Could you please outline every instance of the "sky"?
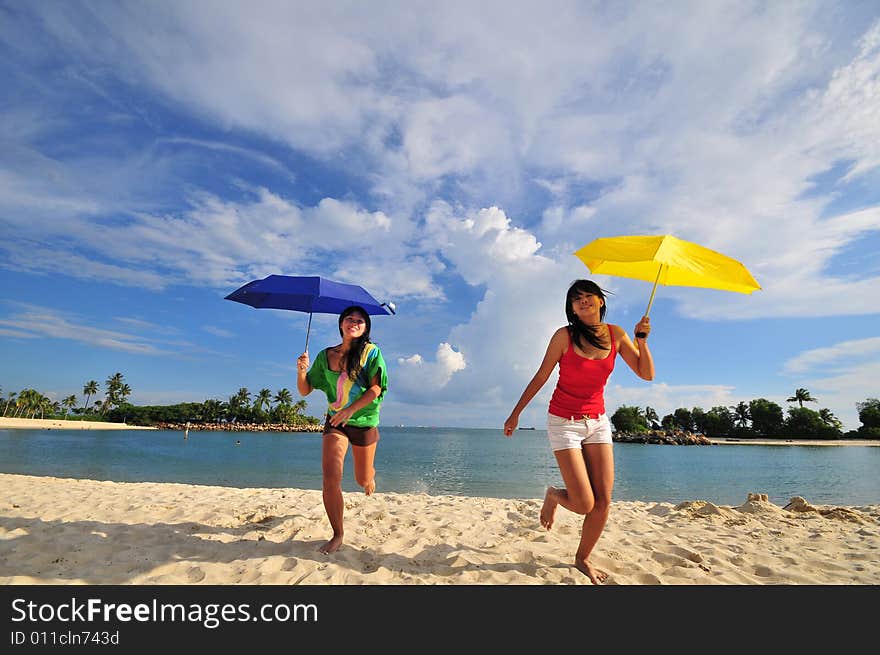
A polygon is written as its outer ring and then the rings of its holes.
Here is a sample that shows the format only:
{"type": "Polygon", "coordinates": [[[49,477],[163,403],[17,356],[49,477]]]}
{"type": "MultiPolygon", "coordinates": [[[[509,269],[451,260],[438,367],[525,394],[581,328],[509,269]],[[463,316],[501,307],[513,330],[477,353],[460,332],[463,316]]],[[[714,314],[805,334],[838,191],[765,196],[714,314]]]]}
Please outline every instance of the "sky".
{"type": "MultiPolygon", "coordinates": [[[[223,299],[244,283],[270,274],[318,275],[363,286],[381,302],[395,302],[397,315],[373,317],[372,335],[388,364],[389,384],[381,424],[501,428],[540,363],[553,330],[565,324],[565,291],[575,278],[593,279],[610,292],[606,320],[631,332],[651,298],[651,282],[593,275],[573,253],[596,237],[672,234],[740,260],[762,287],[752,294],[659,285],[650,311],[656,378],[645,383],[619,359],[605,390],[608,413],[622,405],[651,406],[661,417],[679,407],[707,409],[765,397],[786,409],[796,388],[805,388],[849,429],[859,428],[856,403],[880,396],[880,11],[876,1],[470,2],[309,2],[0,0],[0,386],[4,394],[33,387],[57,401],[119,371],[133,390],[129,400],[139,405],[227,399],[241,388],[296,391],[294,361],[304,348],[308,314],[255,308],[223,299]]],[[[335,315],[314,315],[309,336],[310,353],[339,342],[335,315]]],[[[519,425],[543,427],[555,374],[522,414],[519,425]]],[[[306,412],[321,416],[327,400],[313,391],[306,412]]]]}

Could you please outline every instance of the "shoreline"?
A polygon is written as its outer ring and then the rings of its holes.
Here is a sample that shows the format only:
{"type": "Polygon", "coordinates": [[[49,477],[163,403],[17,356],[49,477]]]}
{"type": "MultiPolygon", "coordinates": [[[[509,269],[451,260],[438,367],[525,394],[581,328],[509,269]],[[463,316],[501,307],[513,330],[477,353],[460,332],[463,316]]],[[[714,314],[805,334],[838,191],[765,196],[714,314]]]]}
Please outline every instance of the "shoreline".
{"type": "MultiPolygon", "coordinates": [[[[0,584],[178,585],[589,585],[590,581],[571,564],[583,518],[560,508],[551,532],[539,526],[541,499],[502,499],[377,492],[369,497],[359,492],[345,492],[345,545],[331,556],[317,551],[331,534],[319,491],[290,488],[237,488],[170,483],[123,483],[0,473],[0,536],[5,550],[0,562],[0,584]]],[[[607,526],[594,552],[592,563],[609,573],[609,585],[880,585],[880,504],[860,506],[814,506],[800,497],[780,508],[761,494],[743,494],[744,503],[734,507],[696,499],[675,505],[659,502],[613,501],[607,526]]]]}
{"type": "Polygon", "coordinates": [[[709,438],[711,445],[753,445],[778,446],[880,446],[880,440],[857,439],[821,440],[799,439],[774,439],[766,438],[748,439],[726,438],[709,438]]]}
{"type": "Polygon", "coordinates": [[[78,430],[157,430],[153,427],[130,425],[123,423],[119,423],[92,421],[83,421],[64,419],[35,419],[0,417],[0,429],[55,429],[78,430]]]}
{"type": "Polygon", "coordinates": [[[201,431],[214,432],[323,432],[323,424],[305,424],[301,425],[270,423],[194,423],[186,424],[166,422],[159,422],[156,429],[183,432],[197,432],[201,431]]]}
{"type": "MultiPolygon", "coordinates": [[[[762,438],[751,439],[706,437],[690,433],[649,441],[645,435],[619,435],[615,434],[614,442],[633,443],[665,443],[675,445],[752,445],[775,446],[855,446],[876,447],[880,446],[880,440],[858,439],[821,440],[778,438],[780,439],[762,438]]],[[[119,423],[62,419],[35,419],[0,417],[0,429],[25,429],[50,430],[54,429],[77,430],[168,430],[185,432],[187,428],[185,424],[165,423],[158,426],[142,426],[119,423]]],[[[191,424],[188,429],[192,432],[201,431],[248,432],[321,432],[323,425],[301,425],[257,424],[243,423],[241,424],[191,424]]]]}
{"type": "Polygon", "coordinates": [[[858,439],[794,439],[785,437],[775,438],[764,438],[708,437],[700,433],[676,429],[672,430],[655,429],[639,433],[629,433],[613,432],[613,442],[644,444],[697,446],[702,445],[752,445],[775,446],[880,446],[880,440],[858,439]]]}

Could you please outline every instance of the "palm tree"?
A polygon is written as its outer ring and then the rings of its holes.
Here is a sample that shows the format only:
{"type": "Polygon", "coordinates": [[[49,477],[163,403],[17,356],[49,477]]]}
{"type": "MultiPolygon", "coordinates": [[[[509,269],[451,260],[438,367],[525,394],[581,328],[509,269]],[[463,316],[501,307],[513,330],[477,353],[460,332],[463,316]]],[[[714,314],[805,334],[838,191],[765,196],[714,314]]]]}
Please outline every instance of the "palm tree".
{"type": "Polygon", "coordinates": [[[216,399],[206,399],[202,405],[202,415],[201,417],[203,421],[214,422],[218,422],[221,417],[224,410],[224,403],[216,399]]]}
{"type": "Polygon", "coordinates": [[[17,395],[14,400],[13,407],[13,412],[12,417],[19,417],[26,403],[27,394],[29,390],[27,389],[22,389],[17,395]]]}
{"type": "Polygon", "coordinates": [[[743,401],[741,401],[735,406],[731,406],[730,409],[734,413],[737,426],[744,428],[748,427],[748,423],[751,419],[751,415],[749,405],[743,401]]]}
{"type": "Polygon", "coordinates": [[[807,389],[801,388],[797,388],[794,396],[787,398],[787,402],[798,402],[800,407],[803,408],[803,402],[819,402],[816,398],[812,397],[810,393],[807,389]]]}
{"type": "Polygon", "coordinates": [[[660,427],[659,422],[659,417],[656,411],[651,407],[646,407],[644,414],[646,419],[650,424],[653,429],[657,429],[660,427]]]}
{"type": "Polygon", "coordinates": [[[251,394],[247,388],[240,388],[233,398],[234,398],[238,406],[247,406],[250,401],[250,396],[251,394]]]}
{"type": "Polygon", "coordinates": [[[219,411],[218,418],[217,422],[227,421],[232,418],[232,410],[230,404],[226,401],[219,401],[219,411]]]}
{"type": "Polygon", "coordinates": [[[292,396],[290,391],[286,388],[283,388],[277,392],[275,396],[275,402],[281,405],[287,405],[291,404],[292,400],[292,396]]]}
{"type": "Polygon", "coordinates": [[[262,388],[259,392],[255,398],[254,405],[258,412],[262,414],[264,406],[269,406],[271,402],[271,398],[272,394],[270,389],[266,388],[262,388]]]}
{"type": "MultiPolygon", "coordinates": [[[[106,391],[105,400],[102,406],[102,414],[121,403],[120,397],[125,385],[122,373],[118,372],[107,378],[105,382],[106,391]]],[[[130,389],[127,390],[130,394],[130,389]]]]}
{"type": "Polygon", "coordinates": [[[229,408],[229,412],[236,421],[240,418],[240,409],[248,407],[250,400],[250,391],[246,388],[240,388],[237,393],[229,398],[228,402],[229,408]]]}
{"type": "Polygon", "coordinates": [[[131,388],[127,383],[123,383],[118,390],[118,404],[122,404],[126,402],[132,391],[131,388]]]}
{"type": "Polygon", "coordinates": [[[98,392],[98,382],[94,380],[91,380],[84,385],[83,389],[83,393],[86,397],[85,403],[83,407],[83,413],[87,410],[91,396],[98,392]]]}
{"type": "Polygon", "coordinates": [[[17,394],[16,392],[10,392],[10,393],[5,405],[3,415],[5,417],[8,409],[11,404],[15,405],[15,402],[17,394]]]}
{"type": "Polygon", "coordinates": [[[17,409],[16,416],[26,417],[24,416],[30,411],[30,418],[33,418],[39,407],[39,399],[40,395],[36,390],[28,388],[21,391],[16,402],[17,409]]]}
{"type": "Polygon", "coordinates": [[[821,419],[825,424],[835,428],[839,430],[842,428],[842,423],[828,408],[824,408],[819,410],[819,415],[821,419]]]}
{"type": "Polygon", "coordinates": [[[16,418],[23,415],[25,408],[28,404],[28,400],[31,389],[22,389],[17,395],[14,404],[14,410],[12,416],[16,418]]]}
{"type": "Polygon", "coordinates": [[[44,418],[45,412],[48,411],[53,415],[59,414],[61,409],[61,405],[58,401],[53,401],[46,396],[42,396],[41,405],[41,418],[44,418]]]}
{"type": "Polygon", "coordinates": [[[52,411],[53,407],[53,403],[50,399],[34,389],[25,389],[19,395],[17,403],[20,409],[20,415],[23,416],[29,412],[28,418],[35,418],[38,411],[43,418],[47,410],[52,411]]]}
{"type": "Polygon", "coordinates": [[[77,405],[77,397],[73,394],[63,399],[61,403],[64,408],[65,406],[65,419],[68,415],[70,410],[77,405]]]}

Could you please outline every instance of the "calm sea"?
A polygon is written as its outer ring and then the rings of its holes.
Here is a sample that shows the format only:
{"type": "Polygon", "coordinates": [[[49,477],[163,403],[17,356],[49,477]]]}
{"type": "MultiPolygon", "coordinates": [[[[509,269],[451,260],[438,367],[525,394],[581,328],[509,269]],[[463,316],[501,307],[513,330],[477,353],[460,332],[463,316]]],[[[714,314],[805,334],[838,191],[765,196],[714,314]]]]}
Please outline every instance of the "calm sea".
{"type": "MultiPolygon", "coordinates": [[[[244,487],[287,487],[321,489],[319,433],[190,432],[187,441],[179,431],[118,431],[0,430],[0,472],[117,481],[149,481],[244,487]]],[[[880,447],[835,447],[734,445],[712,446],[673,446],[618,443],[614,445],[616,476],[614,499],[678,503],[689,500],[704,500],[723,505],[740,505],[750,492],[767,493],[774,504],[785,505],[792,496],[801,496],[816,504],[864,505],[880,503],[880,447]]],[[[562,482],[543,430],[519,430],[512,439],[505,439],[500,429],[420,428],[382,427],[377,454],[377,484],[380,491],[507,498],[541,498],[546,486],[562,482]]],[[[349,454],[346,465],[345,491],[356,491],[349,454]]]]}

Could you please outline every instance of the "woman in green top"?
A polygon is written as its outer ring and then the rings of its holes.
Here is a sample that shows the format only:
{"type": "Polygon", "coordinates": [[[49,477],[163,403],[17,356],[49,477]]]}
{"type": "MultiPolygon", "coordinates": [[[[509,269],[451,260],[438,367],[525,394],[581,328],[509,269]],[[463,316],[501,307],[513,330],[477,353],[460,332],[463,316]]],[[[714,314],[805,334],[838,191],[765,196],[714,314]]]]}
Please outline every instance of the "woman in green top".
{"type": "Polygon", "coordinates": [[[375,491],[375,477],[374,458],[379,435],[379,411],[387,386],[386,366],[379,347],[370,341],[371,322],[368,313],[360,306],[350,306],[341,313],[338,322],[342,343],[322,350],[311,368],[308,352],[304,352],[297,360],[297,388],[303,397],[316,388],[327,395],[328,405],[323,432],[322,459],[323,501],[333,532],[333,537],[318,550],[325,553],[336,552],[343,542],[343,514],[344,504],[341,485],[345,455],[351,443],[354,460],[355,478],[368,496],[375,491]]]}

